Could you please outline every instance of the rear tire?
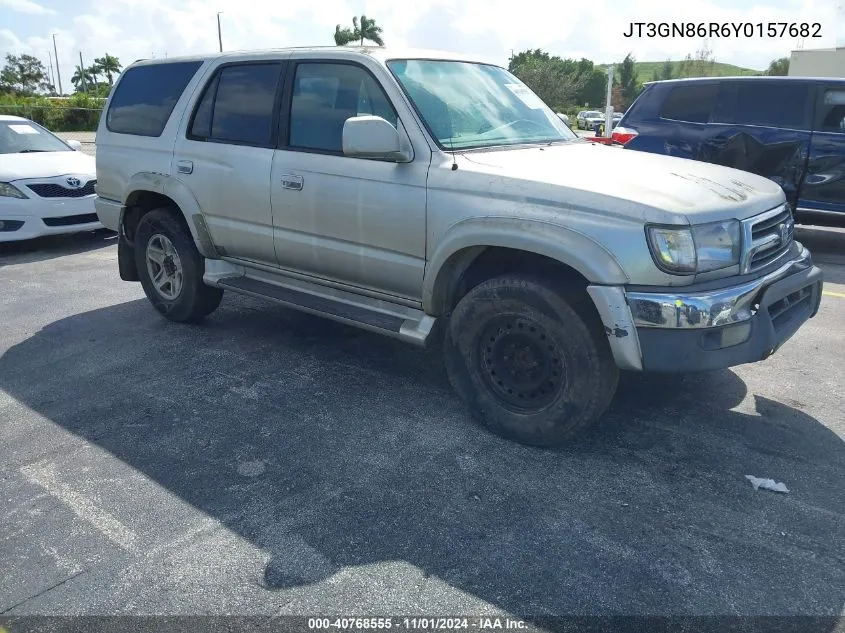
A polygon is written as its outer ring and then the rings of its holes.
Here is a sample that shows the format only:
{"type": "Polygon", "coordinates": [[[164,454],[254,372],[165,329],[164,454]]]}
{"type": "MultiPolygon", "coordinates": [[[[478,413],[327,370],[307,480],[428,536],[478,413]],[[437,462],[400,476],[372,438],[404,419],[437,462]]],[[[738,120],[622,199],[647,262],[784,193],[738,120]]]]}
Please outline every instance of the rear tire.
{"type": "Polygon", "coordinates": [[[155,308],[168,319],[177,322],[197,322],[215,310],[222,300],[224,290],[206,285],[202,279],[204,271],[204,260],[198,251],[191,235],[177,220],[169,208],[152,210],[143,216],[136,229],[134,252],[138,275],[146,295],[155,308]]]}
{"type": "Polygon", "coordinates": [[[618,371],[597,315],[593,322],[586,303],[564,299],[549,281],[538,278],[506,275],[483,282],[461,299],[451,316],[447,326],[444,344],[445,362],[452,385],[479,421],[496,434],[528,445],[551,446],[563,444],[575,434],[598,420],[612,400],[618,380],[618,371]]]}

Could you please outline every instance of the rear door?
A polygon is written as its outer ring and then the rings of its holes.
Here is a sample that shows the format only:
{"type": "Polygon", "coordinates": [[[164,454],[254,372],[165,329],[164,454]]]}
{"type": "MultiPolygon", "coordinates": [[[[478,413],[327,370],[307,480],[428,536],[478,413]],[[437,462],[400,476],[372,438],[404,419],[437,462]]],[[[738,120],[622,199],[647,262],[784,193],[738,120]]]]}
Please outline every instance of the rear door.
{"type": "Polygon", "coordinates": [[[784,190],[788,200],[795,209],[809,153],[813,114],[814,93],[812,82],[769,79],[722,81],[716,103],[712,113],[706,138],[699,148],[697,159],[736,168],[766,177],[778,183],[784,190]]]}
{"type": "Polygon", "coordinates": [[[845,213],[845,85],[823,85],[817,88],[814,131],[812,136],[807,167],[800,193],[798,209],[811,211],[845,213]]]}
{"type": "Polygon", "coordinates": [[[279,106],[285,62],[279,58],[230,62],[219,65],[205,84],[182,133],[177,139],[174,149],[174,176],[186,184],[197,199],[215,246],[223,255],[269,265],[276,266],[270,200],[270,177],[278,130],[279,106]]]}

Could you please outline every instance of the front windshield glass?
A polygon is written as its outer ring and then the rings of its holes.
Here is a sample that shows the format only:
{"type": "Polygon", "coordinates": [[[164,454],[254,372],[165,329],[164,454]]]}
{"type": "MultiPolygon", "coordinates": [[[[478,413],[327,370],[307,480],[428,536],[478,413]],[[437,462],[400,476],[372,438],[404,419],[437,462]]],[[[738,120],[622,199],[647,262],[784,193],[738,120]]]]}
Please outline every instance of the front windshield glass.
{"type": "Polygon", "coordinates": [[[525,84],[504,69],[491,65],[454,61],[413,59],[388,61],[388,66],[399,81],[432,134],[442,149],[470,149],[496,146],[567,141],[578,137],[525,84]]]}
{"type": "Polygon", "coordinates": [[[28,120],[0,120],[0,154],[72,151],[66,144],[42,127],[28,120]]]}

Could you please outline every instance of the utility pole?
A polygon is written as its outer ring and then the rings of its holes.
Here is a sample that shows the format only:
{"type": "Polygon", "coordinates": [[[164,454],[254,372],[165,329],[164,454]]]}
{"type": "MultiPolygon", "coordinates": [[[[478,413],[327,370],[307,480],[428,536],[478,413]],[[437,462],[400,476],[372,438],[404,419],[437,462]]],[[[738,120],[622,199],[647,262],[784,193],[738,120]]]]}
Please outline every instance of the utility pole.
{"type": "Polygon", "coordinates": [[[222,54],[223,49],[222,44],[222,34],[221,27],[220,16],[222,12],[218,12],[217,15],[218,36],[219,46],[219,50],[222,54]]]}
{"type": "Polygon", "coordinates": [[[60,72],[60,64],[58,59],[55,35],[55,32],[52,36],[54,47],[54,52],[56,63],[56,73],[58,81],[59,89],[59,95],[64,95],[63,91],[60,72]]]}
{"type": "Polygon", "coordinates": [[[87,84],[85,76],[86,73],[81,52],[79,52],[80,68],[79,66],[81,79],[82,81],[83,91],[87,93],[88,91],[87,84]]]}
{"type": "Polygon", "coordinates": [[[613,113],[612,98],[612,88],[614,72],[614,67],[611,63],[607,69],[607,82],[606,105],[605,117],[604,136],[609,139],[612,135],[612,117],[613,113]]]}

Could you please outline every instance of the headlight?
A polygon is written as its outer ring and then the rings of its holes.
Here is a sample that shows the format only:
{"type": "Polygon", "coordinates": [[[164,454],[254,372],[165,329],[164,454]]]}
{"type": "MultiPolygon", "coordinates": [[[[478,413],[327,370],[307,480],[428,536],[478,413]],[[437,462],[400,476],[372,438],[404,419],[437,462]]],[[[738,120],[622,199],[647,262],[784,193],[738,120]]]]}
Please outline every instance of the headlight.
{"type": "Polygon", "coordinates": [[[739,264],[741,239],[740,223],[736,220],[726,221],[686,227],[671,228],[663,227],[648,227],[647,231],[649,246],[656,262],[661,269],[674,274],[691,274],[715,270],[739,264]]]}
{"type": "Polygon", "coordinates": [[[0,197],[9,197],[16,198],[25,199],[26,197],[22,192],[10,184],[6,183],[0,182],[0,197]]]}

